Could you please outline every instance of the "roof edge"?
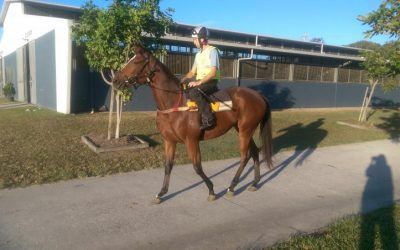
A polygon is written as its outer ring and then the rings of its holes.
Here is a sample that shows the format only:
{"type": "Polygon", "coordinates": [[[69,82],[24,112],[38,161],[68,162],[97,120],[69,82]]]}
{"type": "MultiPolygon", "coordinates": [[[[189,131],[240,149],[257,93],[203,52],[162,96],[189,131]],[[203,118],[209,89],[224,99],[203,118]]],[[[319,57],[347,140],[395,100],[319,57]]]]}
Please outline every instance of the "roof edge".
{"type": "Polygon", "coordinates": [[[5,0],[3,3],[3,4],[0,16],[0,27],[3,27],[6,15],[10,4],[13,3],[30,3],[43,5],[51,7],[55,7],[67,10],[73,10],[78,12],[82,12],[83,11],[82,8],[74,6],[68,5],[58,4],[52,3],[36,0],[5,0]]]}

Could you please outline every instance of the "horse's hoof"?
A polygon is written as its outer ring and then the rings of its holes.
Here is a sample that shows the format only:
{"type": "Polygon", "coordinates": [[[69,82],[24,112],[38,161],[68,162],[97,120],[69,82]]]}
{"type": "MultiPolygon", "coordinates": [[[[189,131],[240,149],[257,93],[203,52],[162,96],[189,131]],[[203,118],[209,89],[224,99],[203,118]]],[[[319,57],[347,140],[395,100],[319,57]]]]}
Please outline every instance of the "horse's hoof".
{"type": "Polygon", "coordinates": [[[248,192],[249,191],[253,192],[258,190],[259,189],[255,186],[251,186],[248,188],[248,192]]]}
{"type": "Polygon", "coordinates": [[[156,205],[161,203],[161,198],[160,197],[156,197],[152,202],[153,205],[156,205]]]}
{"type": "Polygon", "coordinates": [[[226,194],[226,197],[229,198],[233,198],[234,196],[234,192],[233,192],[229,190],[228,190],[226,194]]]}
{"type": "Polygon", "coordinates": [[[215,200],[216,200],[216,196],[214,195],[209,195],[207,199],[210,203],[211,202],[215,200]]]}

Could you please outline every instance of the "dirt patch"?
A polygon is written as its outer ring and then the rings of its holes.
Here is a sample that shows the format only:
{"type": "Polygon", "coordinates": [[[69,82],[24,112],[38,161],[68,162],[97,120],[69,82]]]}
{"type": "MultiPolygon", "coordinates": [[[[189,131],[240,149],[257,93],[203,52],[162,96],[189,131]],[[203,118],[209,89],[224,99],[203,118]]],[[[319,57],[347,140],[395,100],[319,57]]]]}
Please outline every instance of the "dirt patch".
{"type": "Polygon", "coordinates": [[[82,136],[82,141],[90,147],[96,153],[112,151],[131,150],[142,148],[146,148],[149,147],[149,143],[135,135],[124,135],[117,139],[115,138],[108,140],[106,136],[104,135],[92,134],[82,136]]]}
{"type": "Polygon", "coordinates": [[[101,147],[105,147],[124,146],[135,144],[139,144],[141,143],[137,138],[136,136],[132,135],[124,135],[122,136],[118,139],[113,138],[109,140],[108,140],[106,135],[105,135],[90,134],[86,136],[97,146],[101,147]]]}

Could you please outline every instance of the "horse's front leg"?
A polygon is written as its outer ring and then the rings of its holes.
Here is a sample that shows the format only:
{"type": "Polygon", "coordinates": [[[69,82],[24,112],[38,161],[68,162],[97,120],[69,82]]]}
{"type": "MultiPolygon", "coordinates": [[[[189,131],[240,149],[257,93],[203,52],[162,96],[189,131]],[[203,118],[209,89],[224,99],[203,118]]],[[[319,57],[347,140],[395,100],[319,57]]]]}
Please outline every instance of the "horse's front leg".
{"type": "Polygon", "coordinates": [[[165,174],[163,184],[161,190],[154,200],[153,203],[157,204],[161,203],[161,197],[167,193],[168,191],[170,176],[173,166],[176,147],[176,142],[166,141],[164,141],[165,145],[164,150],[165,148],[165,155],[166,159],[165,166],[165,174]]]}
{"type": "Polygon", "coordinates": [[[206,184],[209,190],[208,202],[209,201],[214,201],[216,198],[213,187],[213,183],[211,181],[205,174],[203,171],[201,163],[201,154],[198,140],[192,140],[188,139],[186,143],[188,153],[192,161],[195,172],[201,177],[206,184]]]}

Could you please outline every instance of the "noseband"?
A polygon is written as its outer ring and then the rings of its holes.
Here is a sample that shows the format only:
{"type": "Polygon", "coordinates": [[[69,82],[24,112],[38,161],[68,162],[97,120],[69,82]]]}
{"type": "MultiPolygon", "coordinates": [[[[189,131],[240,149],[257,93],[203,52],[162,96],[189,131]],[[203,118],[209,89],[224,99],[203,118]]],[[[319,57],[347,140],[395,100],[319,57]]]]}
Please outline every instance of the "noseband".
{"type": "MultiPolygon", "coordinates": [[[[142,84],[138,83],[138,80],[141,76],[146,67],[150,62],[149,58],[146,58],[142,67],[139,72],[134,75],[135,76],[126,77],[127,79],[123,83],[129,86],[133,86],[136,90],[142,84]]],[[[147,77],[145,85],[146,84],[150,85],[153,77],[154,77],[156,71],[155,64],[154,64],[152,68],[146,73],[144,75],[147,77]]]]}
{"type": "Polygon", "coordinates": [[[118,89],[123,86],[133,87],[136,91],[139,87],[143,85],[147,85],[154,89],[163,90],[161,91],[176,93],[181,94],[185,91],[182,86],[178,86],[180,90],[173,90],[165,89],[157,87],[152,84],[153,78],[158,70],[156,67],[157,62],[155,62],[153,66],[148,70],[148,72],[143,74],[143,72],[149,64],[150,62],[150,58],[146,58],[140,62],[135,63],[143,63],[143,65],[139,71],[135,75],[131,76],[125,76],[126,80],[123,82],[117,87],[118,89]],[[139,78],[145,76],[146,78],[146,82],[141,84],[142,83],[138,83],[139,78]]]}

